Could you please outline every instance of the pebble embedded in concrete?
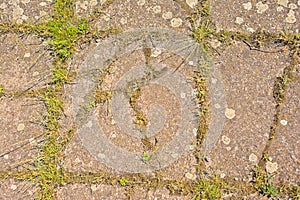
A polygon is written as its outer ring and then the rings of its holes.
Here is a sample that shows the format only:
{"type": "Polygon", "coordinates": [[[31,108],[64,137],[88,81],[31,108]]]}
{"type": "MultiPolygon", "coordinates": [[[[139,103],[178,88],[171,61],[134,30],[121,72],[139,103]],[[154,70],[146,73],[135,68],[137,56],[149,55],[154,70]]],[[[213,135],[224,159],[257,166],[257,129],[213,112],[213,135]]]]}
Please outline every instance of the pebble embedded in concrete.
{"type": "Polygon", "coordinates": [[[171,21],[171,26],[175,28],[177,28],[181,26],[182,24],[182,19],[178,18],[173,18],[171,21]]]}
{"type": "Polygon", "coordinates": [[[267,161],[266,164],[266,170],[268,173],[272,173],[276,172],[278,168],[278,164],[275,162],[267,161]]]}
{"type": "Polygon", "coordinates": [[[227,108],[226,108],[225,112],[225,116],[229,119],[233,119],[236,115],[235,112],[235,110],[227,108]]]}

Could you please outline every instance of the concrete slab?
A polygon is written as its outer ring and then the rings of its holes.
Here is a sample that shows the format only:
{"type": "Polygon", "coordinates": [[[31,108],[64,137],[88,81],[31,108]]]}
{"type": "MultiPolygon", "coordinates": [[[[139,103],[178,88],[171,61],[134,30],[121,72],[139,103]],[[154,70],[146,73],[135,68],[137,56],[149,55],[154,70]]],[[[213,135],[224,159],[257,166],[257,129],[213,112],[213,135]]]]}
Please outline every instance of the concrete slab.
{"type": "Polygon", "coordinates": [[[34,158],[39,154],[40,149],[38,148],[39,144],[43,139],[43,126],[41,122],[43,118],[44,107],[42,102],[35,98],[22,97],[10,99],[11,98],[1,97],[0,102],[0,116],[1,120],[0,133],[0,170],[11,169],[22,169],[25,164],[32,163],[34,158]]]}
{"type": "Polygon", "coordinates": [[[0,60],[0,86],[7,92],[22,92],[33,89],[37,89],[47,86],[44,84],[48,83],[51,77],[51,71],[53,59],[50,55],[50,52],[46,50],[46,46],[41,39],[36,36],[32,35],[21,35],[13,34],[7,33],[9,34],[1,34],[0,37],[1,42],[0,45],[0,50],[2,54],[0,60]]]}
{"type": "Polygon", "coordinates": [[[209,155],[211,161],[206,164],[209,166],[213,166],[220,170],[219,173],[240,179],[248,180],[251,179],[251,171],[258,162],[268,139],[268,134],[273,121],[273,116],[275,113],[275,102],[273,96],[273,87],[276,77],[281,74],[283,70],[288,64],[288,55],[284,53],[280,53],[268,54],[257,51],[250,50],[244,43],[238,43],[220,51],[221,55],[213,58],[222,74],[223,78],[228,108],[225,112],[227,119],[225,122],[222,134],[218,142],[215,147],[209,155]]]}
{"type": "Polygon", "coordinates": [[[299,185],[300,169],[300,143],[299,139],[300,121],[300,81],[290,83],[287,93],[286,100],[283,107],[282,111],[282,115],[277,132],[277,135],[272,144],[269,151],[269,155],[272,159],[271,163],[277,166],[273,173],[275,176],[274,180],[280,181],[286,184],[292,184],[299,185]]]}
{"type": "Polygon", "coordinates": [[[233,0],[227,1],[218,0],[216,1],[210,1],[211,11],[211,15],[213,20],[216,24],[218,30],[222,29],[240,31],[244,31],[250,33],[260,29],[266,30],[270,32],[276,32],[284,30],[290,32],[296,33],[300,31],[299,20],[300,14],[299,10],[300,8],[299,1],[295,0],[288,0],[266,1],[255,1],[245,0],[241,1],[237,0],[233,0]]]}

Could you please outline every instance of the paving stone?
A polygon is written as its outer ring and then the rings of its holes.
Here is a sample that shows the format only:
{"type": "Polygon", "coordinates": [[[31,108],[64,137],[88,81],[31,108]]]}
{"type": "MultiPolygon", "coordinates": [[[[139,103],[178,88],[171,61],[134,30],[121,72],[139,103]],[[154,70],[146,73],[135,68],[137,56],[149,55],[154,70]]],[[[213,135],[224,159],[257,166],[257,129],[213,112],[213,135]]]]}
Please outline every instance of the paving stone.
{"type": "Polygon", "coordinates": [[[17,91],[21,92],[30,89],[38,89],[45,86],[45,84],[49,81],[51,77],[52,59],[49,52],[46,52],[45,45],[41,39],[36,36],[11,34],[2,34],[0,37],[1,42],[0,45],[0,50],[2,54],[0,58],[0,85],[6,92],[17,91]]]}
{"type": "Polygon", "coordinates": [[[93,185],[77,184],[73,184],[71,185],[66,185],[57,189],[57,193],[55,199],[58,200],[90,200],[94,199],[101,200],[113,200],[118,199],[123,200],[128,199],[126,192],[125,187],[112,186],[108,185],[99,185],[95,184],[93,185]]]}
{"type": "Polygon", "coordinates": [[[288,66],[288,55],[284,53],[280,53],[268,54],[256,51],[251,51],[244,43],[238,43],[220,51],[221,55],[213,58],[222,74],[228,108],[235,110],[235,117],[231,119],[226,119],[221,136],[215,147],[209,155],[211,161],[207,163],[207,166],[213,166],[220,170],[220,173],[242,179],[248,180],[251,170],[257,164],[268,139],[268,134],[273,121],[273,117],[275,113],[275,101],[273,97],[273,87],[276,77],[280,75],[285,67],[288,66]]]}
{"type": "Polygon", "coordinates": [[[30,182],[26,181],[20,181],[13,179],[6,179],[8,180],[4,180],[0,181],[0,195],[1,193],[0,199],[3,200],[10,200],[15,199],[19,200],[24,199],[36,199],[37,197],[37,192],[40,189],[30,182]]]}
{"type": "Polygon", "coordinates": [[[53,8],[53,0],[47,0],[43,1],[37,0],[4,0],[0,2],[0,22],[15,22],[20,24],[24,22],[26,22],[39,23],[44,22],[50,19],[53,8]]]}
{"type": "Polygon", "coordinates": [[[160,189],[156,188],[157,189],[150,189],[146,190],[143,188],[137,187],[133,189],[135,190],[131,196],[131,199],[134,200],[144,199],[147,200],[155,200],[159,199],[164,200],[187,200],[192,198],[189,196],[185,196],[173,195],[165,188],[160,189]]]}
{"type": "Polygon", "coordinates": [[[299,32],[299,14],[300,16],[299,7],[299,1],[295,0],[277,1],[257,1],[243,0],[241,1],[237,0],[225,1],[220,0],[216,1],[210,1],[211,8],[211,12],[213,20],[216,23],[217,29],[225,29],[230,30],[252,32],[256,30],[266,30],[272,32],[277,32],[283,30],[291,32],[299,32]]]}
{"type": "Polygon", "coordinates": [[[44,107],[41,101],[35,98],[21,97],[12,99],[4,97],[1,97],[0,102],[0,116],[1,120],[0,133],[0,169],[7,169],[14,168],[18,169],[22,167],[24,161],[29,160],[29,163],[32,163],[32,159],[37,156],[39,152],[38,143],[42,140],[43,130],[43,125],[40,123],[43,118],[44,107]]]}
{"type": "Polygon", "coordinates": [[[96,27],[100,30],[104,30],[111,27],[115,27],[121,30],[127,30],[136,28],[147,27],[157,27],[172,28],[178,30],[187,30],[189,22],[186,20],[187,18],[186,12],[175,1],[169,0],[162,1],[150,0],[151,1],[135,0],[125,1],[119,0],[115,0],[108,8],[104,10],[103,14],[100,15],[100,19],[96,23],[96,27]]]}
{"type": "Polygon", "coordinates": [[[287,124],[285,125],[279,124],[277,132],[278,135],[275,138],[270,148],[269,155],[272,159],[272,163],[277,163],[278,169],[272,174],[275,174],[275,180],[286,182],[284,183],[299,185],[300,169],[300,143],[299,139],[300,121],[300,81],[296,82],[289,83],[289,87],[287,90],[286,100],[283,107],[282,111],[282,115],[281,119],[286,120],[287,124]]]}

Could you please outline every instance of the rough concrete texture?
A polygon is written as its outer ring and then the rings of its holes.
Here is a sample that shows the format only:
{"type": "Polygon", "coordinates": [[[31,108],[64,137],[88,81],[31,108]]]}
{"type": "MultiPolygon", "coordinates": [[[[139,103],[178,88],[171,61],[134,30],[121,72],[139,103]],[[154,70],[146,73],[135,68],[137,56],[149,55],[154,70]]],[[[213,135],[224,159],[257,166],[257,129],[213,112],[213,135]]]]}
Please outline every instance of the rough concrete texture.
{"type": "Polygon", "coordinates": [[[298,33],[300,28],[299,23],[299,1],[295,0],[287,0],[265,1],[249,1],[245,0],[241,1],[237,0],[224,1],[218,0],[216,1],[210,1],[211,7],[212,17],[216,25],[219,30],[223,29],[239,31],[253,32],[257,30],[266,30],[270,32],[274,32],[283,31],[294,32],[298,33]]]}
{"type": "Polygon", "coordinates": [[[300,146],[299,142],[300,118],[300,107],[299,102],[300,96],[300,82],[298,81],[290,84],[290,85],[287,91],[286,101],[283,107],[282,111],[282,115],[277,133],[278,134],[273,143],[270,151],[269,155],[272,159],[272,164],[278,166],[275,168],[279,169],[273,172],[275,175],[277,181],[281,181],[286,183],[290,183],[299,184],[300,170],[300,146]]]}
{"type": "Polygon", "coordinates": [[[44,107],[41,101],[36,98],[26,97],[13,98],[1,97],[0,102],[0,115],[1,119],[0,136],[0,144],[1,148],[0,153],[0,165],[1,169],[21,169],[28,164],[33,162],[34,157],[38,156],[39,150],[38,145],[43,139],[43,124],[40,122],[43,118],[44,111],[44,107]]]}
{"type": "Polygon", "coordinates": [[[234,110],[235,114],[232,119],[227,118],[224,126],[223,131],[218,143],[209,156],[212,160],[206,164],[219,168],[220,173],[242,179],[248,180],[250,173],[254,166],[258,163],[259,159],[268,139],[268,136],[275,112],[275,103],[272,90],[276,77],[282,73],[284,68],[288,66],[288,54],[282,53],[268,54],[256,51],[252,51],[243,43],[238,43],[221,51],[221,55],[213,59],[217,62],[219,62],[218,67],[222,73],[228,108],[234,110]]]}
{"type": "MultiPolygon", "coordinates": [[[[277,188],[281,182],[284,186],[297,185],[299,190],[300,164],[299,134],[300,126],[300,83],[300,60],[299,56],[285,91],[286,95],[279,118],[278,124],[274,124],[277,109],[274,94],[274,82],[291,64],[291,52],[286,44],[270,44],[265,40],[262,49],[249,49],[249,45],[237,38],[225,47],[217,41],[212,45],[216,50],[208,50],[213,54],[212,61],[222,76],[225,93],[227,108],[223,114],[226,119],[221,135],[213,149],[208,153],[199,152],[199,161],[195,156],[194,146],[185,154],[170,165],[157,171],[138,174],[132,174],[116,170],[100,162],[84,145],[76,131],[77,125],[74,121],[74,111],[72,105],[73,86],[78,84],[72,80],[62,85],[59,95],[64,105],[63,114],[59,118],[59,136],[64,136],[67,131],[74,130],[75,134],[54,160],[59,171],[68,172],[75,177],[54,177],[60,180],[42,180],[54,181],[54,199],[134,199],[192,199],[194,194],[187,189],[191,185],[198,187],[198,178],[213,176],[216,172],[224,183],[236,184],[223,191],[221,199],[298,199],[290,193],[275,197],[262,196],[261,191],[253,186],[253,170],[262,158],[263,151],[269,141],[269,136],[272,125],[277,127],[275,136],[268,150],[266,165],[263,166],[267,173],[274,176],[270,182],[277,188]],[[90,173],[101,174],[104,178],[95,183],[92,176],[90,181],[85,176],[90,173]],[[121,177],[128,177],[134,184],[121,183],[121,177]],[[245,184],[251,188],[239,189],[245,184]],[[182,194],[170,194],[173,190],[182,194]],[[181,190],[182,183],[186,188],[181,190]]],[[[54,1],[50,0],[2,0],[0,4],[0,179],[0,200],[13,199],[36,199],[41,189],[28,180],[16,180],[17,169],[38,181],[45,174],[30,174],[38,167],[32,161],[42,153],[45,142],[45,105],[38,93],[49,86],[55,55],[45,40],[52,40],[49,36],[7,30],[3,23],[16,23],[20,26],[28,22],[35,24],[42,23],[52,18],[54,1]]],[[[86,42],[77,46],[74,53],[66,64],[68,71],[78,72],[91,50],[96,48],[105,38],[98,37],[103,31],[114,28],[121,32],[144,27],[159,27],[168,28],[189,35],[193,35],[189,19],[190,11],[196,10],[197,0],[167,0],[163,1],[153,0],[116,0],[112,1],[100,0],[73,0],[75,14],[80,18],[89,17],[90,31],[87,35],[80,35],[86,42]]],[[[244,31],[247,35],[259,29],[278,34],[282,30],[293,33],[299,33],[299,14],[300,0],[255,1],[219,0],[209,1],[212,22],[216,25],[217,31],[222,30],[244,31]]],[[[151,62],[160,62],[182,64],[178,71],[192,81],[193,75],[188,67],[192,64],[183,58],[167,57],[173,53],[152,51],[149,59],[142,48],[120,57],[106,77],[100,89],[110,91],[117,83],[118,79],[135,65],[151,62]]],[[[121,147],[129,151],[143,153],[147,147],[143,141],[121,132],[116,134],[120,127],[114,124],[108,101],[98,103],[96,111],[99,123],[105,124],[106,135],[115,146],[121,147]]],[[[148,105],[156,100],[165,107],[170,117],[170,124],[177,119],[179,112],[176,108],[178,103],[171,92],[157,86],[142,86],[142,93],[138,100],[137,105],[147,117],[148,105]]],[[[160,147],[168,143],[174,136],[173,129],[169,128],[161,135],[148,141],[150,152],[154,144],[160,147]]],[[[195,24],[202,20],[198,12],[195,24]]],[[[206,185],[210,192],[218,192],[206,185]]],[[[208,104],[212,102],[208,96],[208,104]]]]}
{"type": "Polygon", "coordinates": [[[13,34],[7,33],[9,34],[1,34],[0,39],[1,40],[0,47],[1,54],[0,63],[0,84],[6,92],[18,92],[22,93],[30,90],[34,90],[44,88],[49,81],[51,77],[51,71],[53,59],[50,55],[50,52],[46,50],[46,46],[41,39],[36,36],[32,35],[21,35],[13,34]]]}
{"type": "Polygon", "coordinates": [[[20,24],[24,22],[40,23],[43,22],[47,21],[51,15],[53,8],[53,0],[47,0],[43,1],[35,0],[4,0],[0,2],[0,22],[11,22],[20,24]]]}
{"type": "Polygon", "coordinates": [[[1,199],[9,200],[12,199],[34,199],[38,196],[37,195],[39,188],[35,186],[35,185],[28,181],[20,181],[13,179],[6,179],[8,180],[4,180],[0,181],[0,187],[1,199]]]}

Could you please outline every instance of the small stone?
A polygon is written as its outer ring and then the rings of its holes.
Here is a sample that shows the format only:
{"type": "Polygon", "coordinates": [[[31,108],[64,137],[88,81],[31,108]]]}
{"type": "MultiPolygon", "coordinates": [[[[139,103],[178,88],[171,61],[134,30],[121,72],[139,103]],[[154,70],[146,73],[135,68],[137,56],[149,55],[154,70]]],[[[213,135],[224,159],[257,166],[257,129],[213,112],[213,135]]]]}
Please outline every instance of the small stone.
{"type": "Polygon", "coordinates": [[[45,11],[40,11],[39,13],[41,18],[42,17],[47,15],[49,14],[45,11]]]}
{"type": "Polygon", "coordinates": [[[97,185],[93,184],[91,186],[91,191],[93,192],[97,191],[97,185]]]}
{"type": "Polygon", "coordinates": [[[154,6],[152,9],[155,14],[157,14],[161,13],[161,6],[154,6]]]}
{"type": "Polygon", "coordinates": [[[194,136],[197,136],[197,129],[195,128],[194,127],[193,132],[194,136]]]}
{"type": "Polygon", "coordinates": [[[236,23],[240,25],[244,22],[243,18],[240,17],[236,17],[235,23],[236,23]]]}
{"type": "Polygon", "coordinates": [[[216,48],[220,47],[222,43],[218,40],[211,40],[210,43],[212,47],[216,49],[216,48]]]}
{"type": "Polygon", "coordinates": [[[185,174],[185,177],[190,180],[194,180],[198,177],[196,175],[188,172],[188,173],[185,174]]]}
{"type": "Polygon", "coordinates": [[[39,72],[35,71],[36,72],[33,72],[32,76],[35,77],[39,75],[39,72]]]}
{"type": "Polygon", "coordinates": [[[151,57],[157,57],[163,52],[159,49],[156,49],[152,52],[151,57]]]}
{"type": "Polygon", "coordinates": [[[258,13],[260,14],[265,12],[269,7],[268,5],[263,3],[261,1],[256,4],[257,12],[258,13]]]}
{"type": "Polygon", "coordinates": [[[30,57],[31,54],[29,52],[24,54],[24,58],[26,58],[30,57]]]}
{"type": "Polygon", "coordinates": [[[16,190],[17,189],[17,185],[12,184],[10,188],[13,190],[16,190]]]}
{"type": "Polygon", "coordinates": [[[249,157],[249,161],[254,162],[256,162],[258,159],[256,155],[252,153],[251,153],[249,157]]]}
{"type": "Polygon", "coordinates": [[[111,120],[111,125],[115,125],[116,123],[114,119],[111,120]]]}
{"type": "Polygon", "coordinates": [[[297,9],[297,5],[293,3],[290,3],[289,6],[289,8],[293,10],[293,9],[297,9]]]}
{"type": "Polygon", "coordinates": [[[3,4],[0,4],[0,9],[4,9],[3,10],[7,8],[7,5],[5,3],[1,3],[3,4]]]}
{"type": "Polygon", "coordinates": [[[279,12],[281,12],[285,9],[281,6],[280,6],[275,9],[279,12]]]}
{"type": "Polygon", "coordinates": [[[103,16],[103,18],[107,23],[110,19],[110,14],[107,14],[103,16]]]}
{"type": "Polygon", "coordinates": [[[285,17],[285,22],[290,23],[295,23],[297,20],[295,16],[295,12],[292,10],[290,10],[289,13],[288,12],[286,19],[285,17]]]}
{"type": "Polygon", "coordinates": [[[121,18],[120,21],[121,24],[125,25],[127,23],[127,19],[125,18],[121,18]]]}
{"type": "Polygon", "coordinates": [[[89,2],[91,7],[95,7],[98,3],[97,0],[90,0],[90,2],[89,2]]]}
{"type": "Polygon", "coordinates": [[[198,1],[199,0],[186,0],[186,3],[192,8],[193,8],[197,5],[198,1]]]}
{"type": "Polygon", "coordinates": [[[17,127],[17,131],[21,131],[24,130],[25,126],[25,125],[21,123],[21,125],[20,123],[17,127]]]}
{"type": "Polygon", "coordinates": [[[222,179],[226,177],[226,174],[225,173],[221,173],[220,175],[220,179],[221,177],[222,179]]]}
{"type": "Polygon", "coordinates": [[[278,4],[282,6],[287,7],[288,5],[288,0],[278,0],[277,3],[278,4]]]}
{"type": "Polygon", "coordinates": [[[244,9],[249,10],[253,9],[252,8],[252,3],[250,2],[245,3],[241,4],[243,5],[244,9]]]}
{"type": "Polygon", "coordinates": [[[268,161],[266,163],[266,171],[269,173],[273,173],[277,171],[278,169],[278,164],[276,162],[272,162],[268,161]]]}
{"type": "Polygon", "coordinates": [[[247,30],[248,31],[252,33],[256,30],[252,29],[254,28],[248,27],[247,30]]]}
{"type": "Polygon", "coordinates": [[[9,158],[8,154],[6,154],[2,157],[7,160],[9,158]]]}
{"type": "Polygon", "coordinates": [[[24,15],[22,15],[21,19],[23,20],[27,20],[28,18],[28,16],[24,15]]]}
{"type": "Polygon", "coordinates": [[[231,141],[230,138],[224,135],[223,135],[221,139],[222,141],[225,145],[229,145],[231,141]]]}
{"type": "Polygon", "coordinates": [[[225,112],[225,116],[229,119],[233,119],[236,115],[235,112],[235,110],[227,108],[226,108],[225,112]]]}
{"type": "Polygon", "coordinates": [[[182,99],[185,99],[186,98],[186,94],[185,93],[181,93],[180,95],[182,99]]]}
{"type": "Polygon", "coordinates": [[[38,5],[42,6],[42,7],[47,5],[47,3],[45,2],[40,2],[40,4],[38,5]]]}
{"type": "Polygon", "coordinates": [[[205,157],[205,161],[208,162],[212,161],[211,160],[211,158],[207,157],[205,157]]]}
{"type": "Polygon", "coordinates": [[[143,6],[145,4],[145,0],[140,0],[136,3],[140,6],[143,6]]]}
{"type": "Polygon", "coordinates": [[[21,2],[24,4],[26,4],[30,2],[30,0],[22,0],[21,2]]]}
{"type": "Polygon", "coordinates": [[[280,123],[284,126],[286,126],[288,122],[285,120],[280,120],[280,123]]]}
{"type": "Polygon", "coordinates": [[[171,21],[171,26],[175,28],[180,27],[182,24],[182,19],[178,18],[173,18],[171,21]]]}
{"type": "Polygon", "coordinates": [[[298,0],[298,2],[297,3],[299,7],[300,5],[300,0],[298,0]]]}
{"type": "Polygon", "coordinates": [[[168,20],[172,18],[172,12],[165,12],[167,13],[163,13],[162,16],[163,19],[168,20]]]}
{"type": "Polygon", "coordinates": [[[78,158],[77,158],[73,161],[76,163],[80,163],[82,161],[78,158]]]}

